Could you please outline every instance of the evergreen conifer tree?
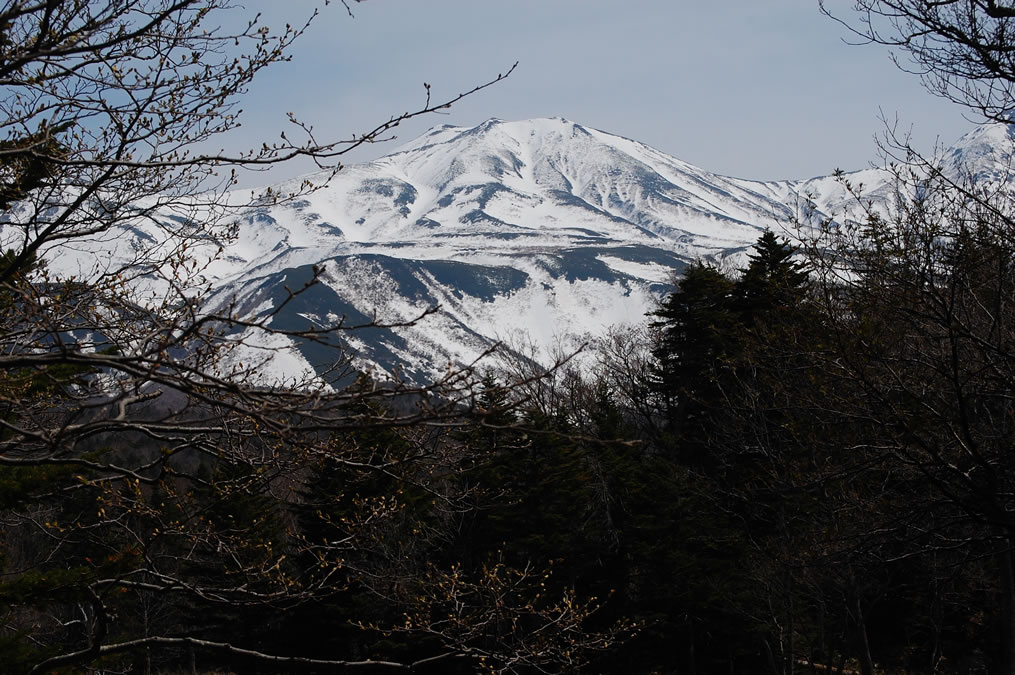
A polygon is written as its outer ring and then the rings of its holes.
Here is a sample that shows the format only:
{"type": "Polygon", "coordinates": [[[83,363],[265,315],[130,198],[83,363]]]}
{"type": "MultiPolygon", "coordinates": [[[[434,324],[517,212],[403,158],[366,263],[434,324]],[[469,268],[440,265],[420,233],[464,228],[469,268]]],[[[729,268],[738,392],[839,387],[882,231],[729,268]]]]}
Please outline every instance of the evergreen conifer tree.
{"type": "MultiPolygon", "coordinates": [[[[739,350],[738,341],[740,332],[733,304],[735,283],[716,268],[700,262],[688,267],[677,288],[652,315],[658,318],[651,325],[658,330],[658,339],[652,351],[656,360],[655,385],[666,418],[668,433],[687,438],[704,435],[703,419],[722,397],[722,377],[739,350]]],[[[682,448],[700,461],[705,459],[689,446],[682,448]]]]}
{"type": "Polygon", "coordinates": [[[759,319],[782,309],[789,309],[798,305],[804,297],[809,281],[805,263],[794,259],[797,250],[786,241],[781,241],[770,231],[766,231],[759,239],[749,257],[749,263],[736,283],[736,292],[738,308],[746,324],[750,325],[753,319],[759,319]]]}

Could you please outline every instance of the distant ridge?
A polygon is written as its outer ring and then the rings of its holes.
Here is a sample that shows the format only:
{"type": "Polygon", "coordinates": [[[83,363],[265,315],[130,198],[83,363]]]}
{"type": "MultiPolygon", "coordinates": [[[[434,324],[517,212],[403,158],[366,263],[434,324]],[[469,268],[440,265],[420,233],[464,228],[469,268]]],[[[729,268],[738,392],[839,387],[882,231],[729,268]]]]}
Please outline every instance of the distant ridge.
{"type": "MultiPolygon", "coordinates": [[[[397,329],[374,328],[349,334],[346,345],[359,368],[371,367],[420,381],[436,377],[451,364],[469,363],[496,342],[519,335],[547,350],[565,334],[598,334],[615,323],[640,321],[682,267],[695,258],[730,255],[749,247],[765,229],[784,231],[806,210],[815,218],[836,218],[854,204],[841,182],[830,176],[797,181],[749,181],[710,173],[638,142],[559,118],[510,121],[491,119],[473,127],[437,126],[378,160],[346,168],[327,185],[292,203],[250,209],[237,218],[237,237],[203,271],[212,287],[208,306],[230,303],[265,317],[286,297],[284,288],[296,288],[309,279],[316,265],[324,271],[319,283],[271,319],[273,325],[289,328],[323,325],[344,316],[351,323],[365,323],[375,316],[391,322],[408,321],[434,305],[441,311],[414,326],[397,329]]],[[[967,170],[981,177],[1007,180],[1012,138],[1007,124],[976,128],[941,155],[948,171],[967,170]]],[[[327,372],[333,353],[317,345],[287,343],[280,338],[263,348],[272,357],[265,378],[327,372]]],[[[887,171],[868,169],[845,176],[869,194],[886,198],[895,188],[887,171]]],[[[102,242],[103,255],[127,255],[146,233],[143,224],[123,238],[102,242]]],[[[304,178],[275,186],[282,193],[297,189],[304,178]]],[[[54,263],[70,268],[81,261],[65,255],[54,263]]]]}

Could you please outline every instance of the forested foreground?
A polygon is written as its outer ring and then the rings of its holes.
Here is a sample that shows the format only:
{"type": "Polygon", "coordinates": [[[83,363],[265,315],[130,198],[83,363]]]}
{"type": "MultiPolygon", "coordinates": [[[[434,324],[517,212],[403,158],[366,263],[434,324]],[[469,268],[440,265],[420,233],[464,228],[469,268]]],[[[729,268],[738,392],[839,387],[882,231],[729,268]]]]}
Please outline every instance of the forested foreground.
{"type": "MultiPolygon", "coordinates": [[[[155,430],[140,424],[135,444],[95,437],[89,450],[63,462],[2,468],[4,557],[2,655],[8,672],[191,672],[477,671],[696,672],[1011,672],[1015,629],[1012,546],[1015,331],[1015,242],[1012,221],[983,210],[974,220],[934,218],[931,192],[893,223],[872,214],[865,223],[827,231],[803,251],[765,233],[742,269],[725,272],[706,264],[692,265],[645,329],[617,333],[594,343],[584,361],[533,379],[520,372],[488,373],[455,412],[411,422],[390,412],[367,377],[346,393],[345,431],[298,429],[281,445],[237,431],[238,447],[211,452],[193,437],[181,450],[154,442],[155,430]]],[[[87,371],[39,369],[5,375],[5,397],[42,398],[83,386],[87,371]]]]}
{"type": "MultiPolygon", "coordinates": [[[[1015,212],[1005,171],[963,179],[887,140],[886,152],[897,151],[898,195],[874,204],[854,185],[855,207],[831,223],[800,222],[793,244],[766,233],[740,265],[693,264],[644,326],[595,338],[582,353],[543,369],[491,355],[425,386],[357,377],[342,346],[358,328],[341,320],[300,328],[274,326],[272,312],[234,305],[208,311],[206,266],[226,249],[243,209],[299,198],[310,184],[235,199],[236,174],[304,156],[336,172],[343,154],[416,116],[441,110],[463,97],[432,101],[427,83],[419,106],[345,142],[318,142],[308,124],[292,118],[288,136],[233,155],[207,150],[238,125],[240,96],[260,71],[281,60],[315,14],[275,32],[226,0],[9,0],[0,4],[0,667],[2,673],[674,672],[679,673],[900,672],[1015,673],[1015,455],[1015,212]],[[264,364],[291,340],[334,355],[331,381],[265,380],[264,364]],[[80,255],[80,274],[59,276],[49,268],[62,255],[80,255]],[[120,247],[126,230],[143,233],[147,247],[120,247]]],[[[1011,39],[1015,9],[995,0],[857,0],[855,32],[909,53],[931,88],[997,121],[1009,121],[1015,80],[1011,39]]],[[[314,291],[314,280],[279,297],[314,291]]]]}

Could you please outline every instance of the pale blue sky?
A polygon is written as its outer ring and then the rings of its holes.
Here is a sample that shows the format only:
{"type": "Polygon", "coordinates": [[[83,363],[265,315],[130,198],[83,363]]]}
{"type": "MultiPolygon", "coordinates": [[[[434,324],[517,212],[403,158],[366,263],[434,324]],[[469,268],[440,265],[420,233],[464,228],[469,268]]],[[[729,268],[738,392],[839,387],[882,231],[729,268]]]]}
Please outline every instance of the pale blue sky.
{"type": "MultiPolygon", "coordinates": [[[[376,158],[437,124],[473,125],[493,116],[508,120],[556,116],[638,140],[713,172],[753,179],[805,178],[842,169],[863,168],[878,157],[873,138],[882,130],[881,111],[911,131],[918,146],[929,150],[937,140],[949,144],[972,126],[963,109],[925,93],[916,77],[896,70],[882,47],[844,45],[845,29],[818,12],[817,0],[510,0],[370,0],[353,6],[354,19],[334,0],[293,52],[293,62],[278,65],[258,79],[245,102],[244,133],[259,140],[276,135],[289,110],[313,124],[320,138],[345,138],[395,114],[418,107],[423,102],[423,81],[431,83],[435,97],[446,97],[485,81],[519,60],[518,70],[507,80],[460,103],[447,114],[431,116],[400,128],[398,141],[357,152],[355,160],[376,158]]],[[[266,24],[294,22],[313,7],[311,0],[245,0],[247,9],[263,11],[266,24]]],[[[269,180],[285,178],[310,169],[305,166],[273,171],[269,180]]],[[[830,0],[829,5],[848,15],[851,0],[830,0]]]]}

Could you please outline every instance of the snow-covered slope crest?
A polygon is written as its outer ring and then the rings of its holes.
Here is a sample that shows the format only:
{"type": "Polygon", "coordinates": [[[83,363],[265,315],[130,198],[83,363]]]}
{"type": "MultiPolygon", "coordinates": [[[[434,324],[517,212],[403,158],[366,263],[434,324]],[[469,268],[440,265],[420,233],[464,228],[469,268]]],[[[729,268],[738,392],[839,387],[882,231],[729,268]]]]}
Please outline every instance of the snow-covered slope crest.
{"type": "MultiPolygon", "coordinates": [[[[794,218],[797,208],[793,183],[755,183],[714,175],[642,144],[558,118],[509,122],[491,119],[475,127],[437,127],[393,153],[372,163],[349,167],[323,188],[290,205],[250,212],[241,222],[240,239],[214,271],[223,280],[279,257],[278,265],[291,266],[299,252],[322,259],[371,247],[410,246],[415,250],[396,257],[445,257],[468,249],[523,250],[569,243],[587,243],[590,238],[645,244],[692,256],[717,253],[755,239],[760,229],[780,227],[794,218]]],[[[298,182],[276,188],[283,193],[296,189],[298,182]]]]}
{"type": "MultiPolygon", "coordinates": [[[[209,305],[245,307],[287,330],[326,325],[345,316],[346,323],[405,322],[436,305],[440,311],[415,325],[396,329],[371,328],[346,334],[345,342],[358,365],[401,370],[419,381],[438,376],[449,365],[470,362],[497,341],[524,333],[526,341],[548,350],[564,335],[597,333],[613,323],[639,321],[683,265],[694,258],[731,255],[750,246],[764,229],[786,232],[800,216],[837,217],[849,210],[852,199],[841,182],[826,176],[803,181],[756,182],[716,175],[635,141],[556,118],[509,122],[493,119],[473,127],[439,126],[375,162],[349,167],[320,188],[288,203],[246,208],[235,217],[236,238],[202,270],[214,289],[209,305]],[[288,289],[301,287],[317,267],[321,272],[319,284],[272,315],[288,289]]],[[[979,171],[998,171],[999,162],[1012,155],[1007,127],[976,129],[945,155],[956,167],[971,159],[979,171]]],[[[280,375],[295,367],[325,372],[335,354],[311,343],[290,344],[288,360],[278,359],[280,375]]],[[[871,169],[847,176],[853,184],[863,183],[867,194],[889,197],[895,185],[889,173],[871,169]]],[[[273,187],[274,194],[287,194],[322,178],[312,175],[273,187]]]]}
{"type": "MultiPolygon", "coordinates": [[[[355,324],[375,318],[401,323],[437,304],[442,311],[414,326],[395,330],[365,329],[348,340],[363,361],[390,370],[397,365],[421,380],[439,374],[448,363],[470,362],[498,340],[524,334],[526,341],[548,350],[566,334],[595,334],[614,323],[640,321],[682,266],[697,257],[724,256],[750,246],[764,229],[786,230],[811,198],[804,182],[754,182],[716,175],[635,141],[556,118],[509,122],[493,119],[473,127],[439,126],[375,162],[349,167],[326,185],[293,203],[250,210],[239,219],[237,241],[207,271],[217,279],[216,304],[238,297],[251,299],[244,306],[270,308],[274,304],[272,287],[305,277],[316,264],[326,271],[312,299],[287,305],[285,327],[320,325],[337,316],[355,324]]],[[[323,370],[325,355],[303,346],[314,367],[323,370]]],[[[274,188],[279,193],[293,192],[310,176],[274,188]]]]}
{"type": "MultiPolygon", "coordinates": [[[[754,183],[717,176],[634,141],[558,118],[511,122],[491,119],[475,127],[438,127],[376,162],[350,167],[324,187],[291,204],[250,210],[239,220],[238,239],[208,270],[217,280],[216,304],[238,297],[258,297],[244,305],[270,309],[273,284],[289,285],[317,265],[326,270],[312,301],[290,303],[286,327],[320,325],[336,315],[356,324],[376,317],[388,322],[403,322],[437,304],[442,311],[415,326],[394,330],[367,329],[351,336],[350,343],[367,362],[389,370],[399,365],[415,379],[436,376],[449,363],[470,362],[497,341],[525,334],[525,340],[548,350],[566,334],[600,333],[610,324],[641,320],[672,277],[689,260],[739,249],[752,243],[763,229],[783,227],[797,212],[791,185],[754,183]]],[[[280,194],[295,190],[296,182],[275,187],[280,194]]]]}

